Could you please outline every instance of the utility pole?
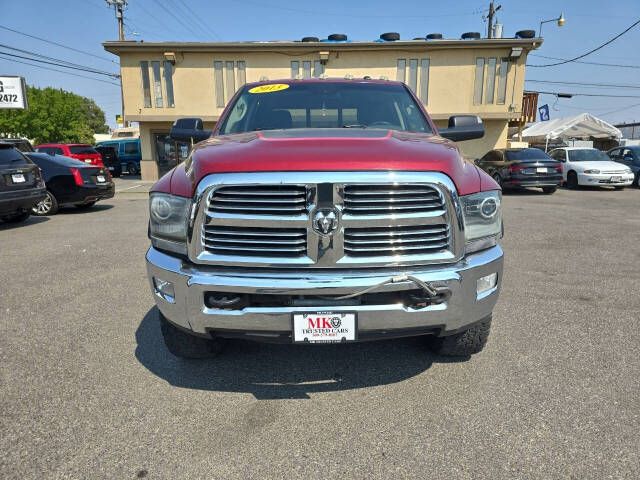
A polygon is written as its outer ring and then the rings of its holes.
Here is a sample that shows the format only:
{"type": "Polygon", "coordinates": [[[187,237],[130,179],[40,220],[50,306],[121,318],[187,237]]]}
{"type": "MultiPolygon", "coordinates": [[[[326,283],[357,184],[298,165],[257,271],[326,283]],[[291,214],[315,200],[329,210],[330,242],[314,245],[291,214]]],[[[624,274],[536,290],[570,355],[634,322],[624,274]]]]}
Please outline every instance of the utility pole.
{"type": "Polygon", "coordinates": [[[119,41],[125,41],[124,34],[124,26],[123,13],[123,9],[127,4],[127,0],[106,0],[106,3],[110,6],[115,6],[115,12],[116,18],[118,22],[119,36],[119,41]]]}
{"type": "Polygon", "coordinates": [[[494,8],[494,4],[493,0],[490,4],[488,16],[488,29],[487,38],[493,38],[493,19],[495,14],[501,7],[501,5],[497,6],[499,7],[494,8]]]}
{"type": "MultiPolygon", "coordinates": [[[[124,41],[124,28],[123,9],[127,4],[127,0],[106,0],[106,3],[110,6],[114,6],[116,18],[118,23],[119,41],[124,41]]],[[[120,77],[121,99],[122,122],[123,127],[127,127],[128,123],[126,119],[125,114],[124,95],[122,83],[122,68],[120,68],[120,77]]]]}

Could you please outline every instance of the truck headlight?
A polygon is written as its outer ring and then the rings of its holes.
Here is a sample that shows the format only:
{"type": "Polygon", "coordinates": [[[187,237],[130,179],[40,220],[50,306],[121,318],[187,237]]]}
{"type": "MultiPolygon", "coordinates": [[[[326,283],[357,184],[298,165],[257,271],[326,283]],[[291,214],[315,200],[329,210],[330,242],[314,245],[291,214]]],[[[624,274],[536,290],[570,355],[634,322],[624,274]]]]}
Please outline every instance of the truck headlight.
{"type": "Polygon", "coordinates": [[[149,230],[151,241],[153,246],[161,249],[168,250],[178,253],[187,254],[187,229],[192,199],[163,193],[151,193],[149,202],[150,222],[149,230]]]}
{"type": "Polygon", "coordinates": [[[501,198],[501,192],[497,190],[483,192],[459,197],[461,198],[465,232],[466,248],[466,252],[469,253],[495,246],[502,233],[501,198]]]}

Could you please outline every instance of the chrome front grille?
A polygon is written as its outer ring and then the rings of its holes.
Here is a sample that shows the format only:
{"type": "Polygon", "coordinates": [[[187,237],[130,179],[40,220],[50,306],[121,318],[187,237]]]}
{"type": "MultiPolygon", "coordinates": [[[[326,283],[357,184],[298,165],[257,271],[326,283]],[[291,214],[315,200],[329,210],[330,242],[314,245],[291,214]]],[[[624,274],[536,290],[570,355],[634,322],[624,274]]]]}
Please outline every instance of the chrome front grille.
{"type": "Polygon", "coordinates": [[[372,256],[416,255],[422,253],[432,253],[445,250],[449,247],[449,227],[445,224],[424,226],[420,225],[364,228],[346,228],[344,235],[344,250],[348,255],[357,256],[372,256]]]}
{"type": "Polygon", "coordinates": [[[209,211],[236,214],[250,214],[259,213],[265,215],[296,215],[304,212],[306,207],[306,189],[304,185],[239,185],[217,188],[210,199],[208,207],[209,211]]]}
{"type": "Polygon", "coordinates": [[[344,214],[369,215],[391,213],[427,212],[443,208],[443,200],[436,189],[427,185],[413,184],[388,184],[384,185],[345,185],[344,190],[344,214]]]}
{"type": "Polygon", "coordinates": [[[208,225],[203,228],[203,243],[206,249],[214,254],[223,255],[241,256],[245,257],[252,256],[300,257],[305,255],[307,249],[306,228],[293,229],[247,227],[236,227],[208,225]]]}
{"type": "Polygon", "coordinates": [[[268,172],[213,174],[206,177],[199,184],[190,224],[189,257],[195,263],[222,266],[312,268],[340,268],[383,267],[451,263],[463,258],[464,236],[461,210],[455,186],[448,176],[437,172],[388,172],[384,171],[322,172],[268,172]],[[318,224],[328,213],[337,223],[326,234],[318,224]]]}

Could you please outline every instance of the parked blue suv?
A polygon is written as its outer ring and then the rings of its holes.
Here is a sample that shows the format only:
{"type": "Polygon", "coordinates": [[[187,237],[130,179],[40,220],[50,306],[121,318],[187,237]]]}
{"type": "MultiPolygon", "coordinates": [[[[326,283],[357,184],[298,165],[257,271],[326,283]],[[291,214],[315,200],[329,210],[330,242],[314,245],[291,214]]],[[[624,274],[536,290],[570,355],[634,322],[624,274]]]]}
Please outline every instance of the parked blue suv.
{"type": "Polygon", "coordinates": [[[118,158],[122,166],[122,170],[126,171],[130,174],[139,174],[140,172],[141,151],[139,138],[137,139],[127,138],[129,139],[119,139],[103,141],[96,144],[96,146],[110,146],[116,148],[117,152],[118,158]]]}
{"type": "Polygon", "coordinates": [[[608,151],[607,154],[613,161],[624,164],[632,170],[635,176],[634,183],[636,187],[640,188],[640,146],[628,146],[624,147],[617,147],[608,151]]]}

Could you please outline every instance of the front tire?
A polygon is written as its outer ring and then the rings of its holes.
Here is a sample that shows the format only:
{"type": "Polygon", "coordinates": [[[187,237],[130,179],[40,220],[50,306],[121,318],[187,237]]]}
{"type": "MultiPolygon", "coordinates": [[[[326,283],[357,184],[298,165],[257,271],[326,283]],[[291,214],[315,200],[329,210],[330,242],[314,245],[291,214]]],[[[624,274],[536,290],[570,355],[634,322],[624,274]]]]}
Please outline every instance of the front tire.
{"type": "Polygon", "coordinates": [[[6,223],[19,223],[23,222],[27,220],[31,214],[31,212],[29,211],[24,211],[26,212],[22,212],[9,215],[2,216],[0,219],[6,223]]]}
{"type": "Polygon", "coordinates": [[[543,187],[542,190],[544,194],[550,194],[548,195],[555,193],[557,189],[557,187],[543,187]]]}
{"type": "Polygon", "coordinates": [[[578,179],[577,175],[575,171],[569,171],[567,175],[567,185],[569,189],[578,189],[579,186],[578,179]]]}
{"type": "Polygon", "coordinates": [[[49,191],[46,192],[46,197],[35,205],[32,209],[32,214],[38,216],[42,216],[53,215],[57,213],[59,208],[58,202],[53,194],[49,191]]]}
{"type": "Polygon", "coordinates": [[[170,353],[180,358],[193,359],[204,359],[214,357],[221,349],[221,344],[216,340],[199,337],[188,333],[180,329],[167,320],[162,313],[158,312],[161,326],[161,330],[165,344],[170,353]]]}
{"type": "Polygon", "coordinates": [[[429,346],[431,350],[440,355],[449,356],[456,356],[467,357],[473,354],[479,353],[484,348],[489,336],[491,321],[491,315],[488,318],[459,333],[443,337],[429,337],[429,346]]]}
{"type": "Polygon", "coordinates": [[[494,173],[492,177],[501,188],[505,188],[503,186],[503,182],[502,178],[500,174],[496,172],[497,173],[494,173]]]}
{"type": "Polygon", "coordinates": [[[139,173],[137,167],[134,163],[128,163],[127,165],[127,169],[130,175],[134,175],[139,173]]]}

